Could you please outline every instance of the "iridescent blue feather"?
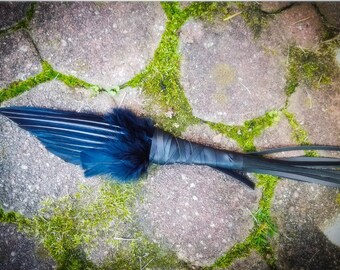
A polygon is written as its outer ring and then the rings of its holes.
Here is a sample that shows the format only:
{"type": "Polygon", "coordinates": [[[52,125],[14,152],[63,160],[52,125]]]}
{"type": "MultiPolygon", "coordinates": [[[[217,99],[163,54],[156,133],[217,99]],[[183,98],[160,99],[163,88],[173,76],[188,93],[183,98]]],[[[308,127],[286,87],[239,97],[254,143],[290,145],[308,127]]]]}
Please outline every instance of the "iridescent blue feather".
{"type": "Polygon", "coordinates": [[[38,138],[48,150],[65,161],[82,166],[87,177],[98,175],[109,175],[113,178],[122,181],[136,180],[145,172],[149,163],[149,155],[152,137],[154,128],[152,122],[148,119],[139,117],[127,109],[114,109],[112,112],[102,116],[86,113],[80,113],[69,111],[64,111],[41,108],[21,107],[0,108],[0,113],[4,115],[38,138]]]}

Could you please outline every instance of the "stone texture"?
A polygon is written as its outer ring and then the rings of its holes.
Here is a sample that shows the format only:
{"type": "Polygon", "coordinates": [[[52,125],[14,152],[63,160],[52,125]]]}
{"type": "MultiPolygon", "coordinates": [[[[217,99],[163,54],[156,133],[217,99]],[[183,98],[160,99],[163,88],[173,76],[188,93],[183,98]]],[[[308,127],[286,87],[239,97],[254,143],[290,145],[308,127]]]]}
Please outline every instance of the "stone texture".
{"type": "Polygon", "coordinates": [[[240,147],[237,144],[234,140],[227,138],[221,134],[216,131],[212,130],[207,124],[197,124],[199,125],[194,125],[187,128],[186,131],[181,134],[181,137],[189,141],[201,144],[220,149],[232,150],[237,151],[241,151],[240,147]]]}
{"type": "Polygon", "coordinates": [[[156,241],[164,243],[171,249],[175,251],[180,259],[187,261],[197,266],[208,265],[212,263],[227,250],[233,246],[236,242],[244,240],[253,226],[253,221],[250,212],[255,210],[260,195],[260,191],[254,191],[240,184],[234,179],[226,176],[208,167],[177,165],[161,166],[151,171],[145,184],[143,193],[144,199],[139,211],[140,221],[146,233],[156,241]]]}
{"type": "Polygon", "coordinates": [[[30,5],[30,3],[18,2],[1,2],[0,5],[0,30],[9,28],[19,21],[25,17],[26,12],[30,5]]]}
{"type": "Polygon", "coordinates": [[[42,70],[39,57],[27,34],[23,31],[17,31],[14,33],[0,36],[0,89],[4,87],[10,83],[17,80],[24,80],[31,76],[33,76],[38,73],[42,70]]]}
{"type": "Polygon", "coordinates": [[[64,73],[71,74],[90,82],[105,87],[110,87],[126,82],[143,69],[151,58],[160,40],[161,35],[165,28],[165,16],[159,3],[112,3],[39,3],[35,16],[31,24],[31,33],[44,59],[50,62],[55,69],[64,73]]]}
{"type": "Polygon", "coordinates": [[[340,207],[336,202],[336,198],[339,193],[339,189],[325,187],[314,184],[300,183],[288,180],[281,180],[278,185],[275,192],[275,196],[272,207],[272,211],[280,232],[275,249],[278,259],[278,269],[339,269],[340,248],[330,242],[322,232],[323,228],[340,213],[340,207]]]}
{"type": "MultiPolygon", "coordinates": [[[[298,145],[294,141],[292,135],[292,129],[286,117],[281,115],[279,122],[270,127],[263,132],[259,137],[255,138],[254,143],[258,150],[263,150],[280,147],[285,147],[289,146],[298,145]]],[[[286,152],[271,154],[271,157],[282,157],[299,156],[304,155],[304,151],[289,151],[286,152]]]]}
{"type": "Polygon", "coordinates": [[[264,1],[266,2],[261,2],[261,10],[267,13],[274,13],[278,12],[283,9],[288,7],[293,3],[284,1],[281,2],[271,1],[264,1]]]}
{"type": "Polygon", "coordinates": [[[42,248],[43,247],[36,245],[34,241],[22,233],[19,233],[14,225],[4,224],[0,224],[0,270],[7,270],[11,269],[16,270],[46,270],[55,269],[55,264],[51,258],[48,255],[47,251],[42,248]]]}
{"type": "Polygon", "coordinates": [[[288,111],[294,113],[298,121],[307,132],[309,136],[309,140],[314,144],[333,145],[340,145],[340,135],[339,131],[340,125],[340,113],[339,109],[340,103],[340,92],[337,90],[339,85],[336,81],[333,86],[318,90],[308,88],[303,86],[299,87],[295,93],[291,97],[289,102],[288,111]]]}
{"type": "Polygon", "coordinates": [[[227,269],[230,270],[240,270],[238,269],[247,270],[269,270],[270,268],[266,263],[262,257],[257,253],[256,252],[252,252],[248,257],[240,259],[238,259],[227,269]]]}
{"type": "Polygon", "coordinates": [[[340,49],[337,49],[336,52],[336,60],[339,67],[340,65],[340,49]]]}
{"type": "Polygon", "coordinates": [[[264,31],[261,36],[264,44],[271,49],[287,49],[288,45],[293,45],[300,46],[305,48],[312,49],[317,47],[322,37],[323,28],[320,16],[318,14],[313,5],[309,3],[302,3],[300,4],[295,4],[290,8],[276,15],[274,19],[270,21],[268,27],[264,29],[264,31]]]}
{"type": "Polygon", "coordinates": [[[340,3],[338,2],[318,2],[316,4],[320,12],[324,17],[329,24],[338,28],[340,28],[340,3]]]}
{"type": "Polygon", "coordinates": [[[181,30],[181,50],[183,57],[181,70],[182,74],[181,80],[187,97],[193,109],[193,113],[201,119],[230,124],[241,124],[246,120],[262,115],[268,110],[281,107],[284,103],[284,77],[285,71],[283,62],[273,55],[267,53],[253,40],[253,34],[248,28],[240,17],[236,17],[229,22],[216,22],[212,25],[197,21],[188,21],[181,30]]]}
{"type": "MultiPolygon", "coordinates": [[[[99,186],[101,181],[95,178],[85,179],[81,168],[77,166],[67,163],[46,150],[38,140],[6,118],[2,116],[0,117],[1,143],[0,192],[0,204],[7,209],[12,209],[28,215],[35,213],[40,206],[40,202],[47,197],[55,198],[75,192],[80,183],[88,185],[99,186]]],[[[115,103],[107,94],[100,95],[95,98],[91,98],[91,94],[88,90],[76,89],[72,90],[63,84],[57,81],[42,84],[18,97],[3,104],[4,106],[17,105],[36,106],[80,111],[107,112],[111,110],[115,103]]]]}
{"type": "Polygon", "coordinates": [[[335,221],[330,222],[323,230],[323,232],[331,242],[339,247],[340,247],[340,214],[333,220],[335,221]]]}
{"type": "Polygon", "coordinates": [[[144,114],[145,112],[143,109],[146,103],[147,98],[144,96],[141,89],[133,88],[128,87],[122,90],[116,95],[113,97],[116,103],[116,106],[121,107],[126,107],[130,109],[139,114],[144,114]]]}

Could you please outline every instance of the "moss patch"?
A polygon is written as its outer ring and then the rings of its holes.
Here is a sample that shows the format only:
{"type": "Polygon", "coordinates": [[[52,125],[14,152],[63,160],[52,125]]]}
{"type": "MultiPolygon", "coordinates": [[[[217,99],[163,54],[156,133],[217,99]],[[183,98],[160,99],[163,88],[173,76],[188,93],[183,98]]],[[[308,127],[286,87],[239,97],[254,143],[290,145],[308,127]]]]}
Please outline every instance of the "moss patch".
{"type": "Polygon", "coordinates": [[[186,264],[178,259],[175,253],[168,250],[166,250],[157,243],[150,242],[144,235],[139,232],[137,232],[134,237],[136,241],[132,241],[129,246],[120,248],[118,253],[110,260],[99,269],[125,269],[129,270],[140,269],[190,269],[186,264]]]}
{"type": "Polygon", "coordinates": [[[336,62],[336,58],[335,49],[338,45],[339,41],[337,40],[332,41],[334,42],[322,44],[319,49],[315,51],[304,49],[294,46],[289,48],[288,57],[289,62],[288,66],[287,79],[285,89],[287,96],[289,96],[296,91],[295,90],[299,83],[303,83],[310,87],[319,88],[323,85],[328,85],[332,83],[332,79],[340,72],[336,62]]]}
{"type": "Polygon", "coordinates": [[[227,14],[228,3],[193,3],[182,10],[179,4],[174,2],[163,2],[162,6],[167,16],[168,20],[160,44],[156,50],[153,58],[144,71],[122,86],[141,87],[146,95],[151,97],[152,102],[149,106],[149,112],[159,126],[165,130],[179,136],[189,125],[197,124],[201,121],[193,115],[191,107],[184,93],[183,88],[180,83],[180,63],[181,57],[178,51],[179,43],[179,31],[182,25],[191,17],[198,19],[211,20],[218,14],[227,14]],[[155,104],[159,107],[155,113],[155,104]]]}
{"type": "Polygon", "coordinates": [[[274,196],[275,188],[279,179],[276,177],[265,175],[257,175],[258,181],[257,186],[263,188],[258,210],[253,215],[255,225],[250,235],[246,238],[244,242],[237,244],[217,260],[209,269],[220,269],[229,267],[235,259],[245,257],[250,254],[251,250],[255,250],[259,252],[270,267],[274,269],[276,260],[270,242],[277,229],[271,217],[271,202],[274,196]]]}
{"type": "Polygon", "coordinates": [[[260,9],[260,4],[256,2],[247,2],[249,3],[242,2],[244,3],[240,2],[236,4],[242,13],[241,14],[245,21],[249,27],[253,32],[255,38],[259,37],[263,28],[268,25],[268,19],[273,15],[270,15],[264,12],[260,9]]]}
{"type": "Polygon", "coordinates": [[[19,81],[13,82],[6,87],[7,88],[0,89],[0,103],[15,97],[33,88],[42,83],[44,83],[55,79],[59,80],[63,82],[67,85],[71,87],[83,87],[91,90],[95,92],[103,91],[104,90],[95,85],[88,83],[73,76],[63,74],[54,70],[50,64],[45,61],[41,61],[42,68],[42,72],[38,74],[23,81],[19,81]]]}
{"type": "Polygon", "coordinates": [[[132,223],[132,208],[142,184],[120,184],[107,182],[98,190],[81,185],[79,192],[66,196],[54,201],[50,200],[45,201],[42,209],[31,220],[15,212],[6,212],[0,208],[0,222],[11,223],[18,225],[20,230],[38,239],[44,246],[57,263],[59,269],[140,269],[140,265],[151,267],[178,267],[178,269],[187,269],[186,264],[178,260],[174,253],[164,249],[157,244],[152,242],[140,232],[134,233],[134,240],[125,245],[121,245],[121,240],[114,238],[122,233],[122,223],[132,223]],[[114,257],[99,267],[88,259],[88,254],[99,245],[95,239],[101,235],[107,235],[105,241],[109,244],[114,246],[119,245],[118,252],[114,257]]]}
{"type": "MultiPolygon", "coordinates": [[[[293,131],[292,132],[293,140],[299,144],[300,145],[309,145],[310,143],[309,139],[308,138],[308,134],[302,127],[297,120],[294,114],[289,112],[285,109],[284,108],[283,112],[287,119],[293,131]]],[[[315,157],[318,156],[317,152],[313,150],[309,151],[305,151],[306,155],[309,156],[315,157]]]]}
{"type": "Polygon", "coordinates": [[[229,16],[231,11],[231,3],[229,2],[195,2],[183,10],[190,17],[191,17],[205,21],[211,22],[212,21],[217,17],[224,18],[225,16],[229,16]]]}
{"type": "Polygon", "coordinates": [[[20,29],[23,29],[28,27],[33,17],[36,4],[35,2],[31,3],[30,4],[30,5],[26,12],[25,17],[14,25],[8,28],[1,30],[0,31],[0,35],[3,34],[11,33],[20,29]]]}
{"type": "Polygon", "coordinates": [[[136,191],[140,185],[119,184],[105,183],[98,191],[82,186],[79,192],[68,196],[63,197],[55,201],[47,200],[40,212],[31,219],[26,218],[15,212],[6,212],[0,209],[0,221],[3,222],[17,224],[19,228],[29,235],[37,237],[43,243],[45,247],[58,264],[58,269],[85,269],[84,267],[92,269],[95,265],[86,259],[86,254],[81,247],[93,248],[97,245],[94,241],[96,237],[112,228],[112,222],[118,220],[121,222],[131,219],[131,210],[130,208],[136,197],[136,191]]]}
{"type": "Polygon", "coordinates": [[[242,126],[233,126],[222,124],[223,123],[206,122],[211,128],[221,133],[226,137],[234,139],[241,147],[245,151],[255,151],[254,140],[257,136],[261,135],[265,129],[269,127],[278,122],[279,118],[279,112],[274,110],[267,113],[263,116],[258,117],[251,120],[247,120],[242,126]]]}
{"type": "Polygon", "coordinates": [[[2,208],[0,206],[0,222],[3,223],[7,223],[20,224],[22,228],[23,227],[25,227],[28,223],[29,225],[29,219],[28,219],[22,215],[14,211],[6,211],[2,208]]]}
{"type": "MultiPolygon", "coordinates": [[[[106,183],[96,192],[91,188],[81,187],[80,191],[73,195],[66,196],[54,201],[47,200],[39,214],[32,219],[30,226],[26,227],[25,231],[39,238],[55,260],[56,260],[60,269],[67,266],[73,266],[69,269],[82,269],[78,266],[93,266],[86,259],[86,255],[81,248],[84,244],[88,248],[96,247],[95,238],[101,234],[108,231],[112,225],[112,222],[118,220],[122,222],[131,218],[130,206],[135,198],[135,194],[136,186],[128,185],[106,183]]],[[[119,229],[114,226],[117,231],[119,229]]]]}
{"type": "Polygon", "coordinates": [[[339,193],[336,199],[336,201],[340,206],[340,195],[339,193]]]}

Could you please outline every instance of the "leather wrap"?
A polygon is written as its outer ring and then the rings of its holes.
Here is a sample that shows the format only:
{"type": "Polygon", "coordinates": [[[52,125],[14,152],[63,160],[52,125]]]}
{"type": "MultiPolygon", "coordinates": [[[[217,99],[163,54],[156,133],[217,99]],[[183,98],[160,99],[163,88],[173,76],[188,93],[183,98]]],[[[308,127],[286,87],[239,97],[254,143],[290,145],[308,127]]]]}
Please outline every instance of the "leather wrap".
{"type": "Polygon", "coordinates": [[[237,170],[242,170],[243,158],[241,154],[220,150],[205,146],[175,137],[168,133],[156,128],[152,140],[150,155],[150,162],[163,165],[177,163],[186,164],[207,165],[215,168],[219,168],[237,170]]]}

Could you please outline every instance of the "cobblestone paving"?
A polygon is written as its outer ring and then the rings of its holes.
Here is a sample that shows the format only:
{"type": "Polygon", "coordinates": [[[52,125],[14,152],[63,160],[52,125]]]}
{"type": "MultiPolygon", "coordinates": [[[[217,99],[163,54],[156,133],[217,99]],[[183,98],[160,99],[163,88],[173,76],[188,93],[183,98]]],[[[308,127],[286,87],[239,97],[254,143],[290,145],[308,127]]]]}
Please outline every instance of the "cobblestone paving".
{"type": "MultiPolygon", "coordinates": [[[[339,48],[339,27],[340,7],[339,3],[297,3],[291,2],[239,3],[160,3],[154,2],[118,3],[19,3],[1,2],[0,8],[0,106],[20,105],[105,113],[118,106],[128,107],[139,114],[149,116],[160,126],[186,139],[223,149],[244,151],[310,143],[317,144],[340,145],[339,65],[335,53],[339,48]]],[[[232,178],[207,167],[176,165],[158,167],[152,166],[140,185],[128,186],[117,193],[105,190],[108,179],[96,178],[86,179],[79,167],[68,164],[50,153],[34,138],[4,117],[0,117],[0,269],[170,269],[340,269],[339,233],[328,233],[329,228],[340,226],[339,189],[275,178],[251,175],[257,185],[254,192],[232,178]],[[110,196],[119,196],[129,202],[123,212],[107,220],[105,208],[110,206],[110,196]],[[82,195],[84,186],[92,191],[82,195]],[[79,200],[84,207],[76,206],[79,200]]],[[[300,155],[305,153],[293,152],[284,155],[300,155]]]]}

